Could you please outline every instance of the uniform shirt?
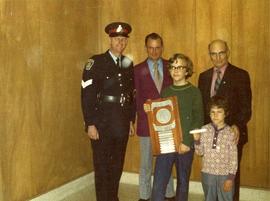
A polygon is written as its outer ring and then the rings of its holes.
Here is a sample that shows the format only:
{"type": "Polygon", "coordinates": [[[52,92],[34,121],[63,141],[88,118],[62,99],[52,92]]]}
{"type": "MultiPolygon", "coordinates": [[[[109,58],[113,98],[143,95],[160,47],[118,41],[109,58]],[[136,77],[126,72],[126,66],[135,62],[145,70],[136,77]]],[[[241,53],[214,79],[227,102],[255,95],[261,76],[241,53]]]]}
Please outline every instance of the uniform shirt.
{"type": "MultiPolygon", "coordinates": [[[[114,55],[113,54],[111,51],[108,51],[111,56],[113,59],[116,65],[117,65],[117,60],[118,58],[121,62],[121,56],[118,57],[114,55]]],[[[120,61],[120,65],[121,67],[121,63],[120,61]]]]}
{"type": "Polygon", "coordinates": [[[202,172],[214,175],[228,175],[229,178],[233,179],[236,173],[238,165],[237,158],[237,147],[234,143],[234,135],[231,130],[231,128],[227,125],[221,129],[216,130],[212,123],[203,126],[207,131],[201,134],[201,139],[195,142],[195,147],[196,153],[202,157],[202,172]],[[217,136],[214,135],[217,130],[217,136]]]}

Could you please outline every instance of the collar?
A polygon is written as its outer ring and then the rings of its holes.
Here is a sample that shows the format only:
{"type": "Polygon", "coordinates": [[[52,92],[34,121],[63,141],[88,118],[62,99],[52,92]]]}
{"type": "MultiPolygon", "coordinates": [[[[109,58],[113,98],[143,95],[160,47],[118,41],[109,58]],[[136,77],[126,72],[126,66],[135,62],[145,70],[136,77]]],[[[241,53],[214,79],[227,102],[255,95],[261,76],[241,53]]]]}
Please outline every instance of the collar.
{"type": "Polygon", "coordinates": [[[117,63],[117,59],[118,57],[121,61],[121,56],[119,57],[115,56],[110,50],[108,51],[111,56],[113,59],[115,63],[117,63]]]}
{"type": "Polygon", "coordinates": [[[215,124],[211,123],[211,124],[214,129],[214,130],[218,132],[222,130],[226,127],[227,127],[227,126],[226,122],[223,127],[219,129],[217,127],[215,124]]]}
{"type": "Polygon", "coordinates": [[[220,71],[223,76],[226,69],[228,66],[228,64],[225,65],[219,68],[218,67],[214,67],[214,68],[215,73],[218,69],[220,71]]]}
{"type": "MultiPolygon", "coordinates": [[[[154,61],[149,58],[147,60],[148,65],[152,68],[152,67],[154,63],[154,61]]],[[[157,61],[157,62],[159,65],[158,64],[159,68],[162,64],[162,60],[160,57],[157,61]]]]}

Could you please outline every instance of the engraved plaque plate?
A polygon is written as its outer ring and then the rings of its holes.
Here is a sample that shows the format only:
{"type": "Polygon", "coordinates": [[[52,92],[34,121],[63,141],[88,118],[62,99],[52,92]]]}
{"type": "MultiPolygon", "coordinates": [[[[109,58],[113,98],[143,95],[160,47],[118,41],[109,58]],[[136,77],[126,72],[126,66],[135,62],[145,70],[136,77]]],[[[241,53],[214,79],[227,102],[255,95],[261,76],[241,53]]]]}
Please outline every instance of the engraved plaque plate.
{"type": "Polygon", "coordinates": [[[178,152],[180,143],[182,142],[182,131],[180,122],[179,111],[177,100],[177,97],[169,97],[167,98],[163,98],[152,100],[148,100],[146,103],[150,105],[150,111],[147,112],[150,134],[152,146],[153,155],[165,154],[166,153],[178,152]]]}

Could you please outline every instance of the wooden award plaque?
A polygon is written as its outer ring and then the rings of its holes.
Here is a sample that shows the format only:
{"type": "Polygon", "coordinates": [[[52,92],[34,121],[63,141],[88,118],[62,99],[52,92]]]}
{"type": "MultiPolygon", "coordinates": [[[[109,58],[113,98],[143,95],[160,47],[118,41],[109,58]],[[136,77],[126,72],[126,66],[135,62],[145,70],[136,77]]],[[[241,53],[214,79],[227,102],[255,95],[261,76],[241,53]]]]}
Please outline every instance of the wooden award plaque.
{"type": "Polygon", "coordinates": [[[152,149],[153,155],[165,154],[166,153],[179,152],[179,146],[182,141],[182,132],[179,114],[179,110],[177,101],[177,97],[173,96],[173,97],[154,99],[156,100],[149,100],[145,103],[150,105],[150,109],[147,113],[150,135],[152,145],[152,149]]]}

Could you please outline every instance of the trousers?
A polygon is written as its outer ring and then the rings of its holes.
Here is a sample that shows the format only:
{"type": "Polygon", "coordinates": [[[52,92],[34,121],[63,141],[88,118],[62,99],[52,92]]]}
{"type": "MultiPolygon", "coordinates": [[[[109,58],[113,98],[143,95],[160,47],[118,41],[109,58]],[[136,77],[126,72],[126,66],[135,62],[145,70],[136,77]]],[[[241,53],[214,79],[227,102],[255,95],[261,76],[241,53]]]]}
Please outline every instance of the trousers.
{"type": "Polygon", "coordinates": [[[154,179],[152,195],[152,201],[164,201],[166,186],[168,183],[172,170],[174,163],[176,166],[177,177],[177,181],[176,194],[175,201],[187,201],[188,199],[189,185],[189,180],[192,166],[194,151],[194,149],[191,149],[190,151],[183,154],[174,153],[164,154],[157,156],[156,161],[156,163],[154,175],[154,179]]]}
{"type": "MultiPolygon", "coordinates": [[[[139,195],[141,199],[148,199],[151,197],[152,185],[151,177],[152,173],[153,156],[152,153],[151,141],[150,137],[139,137],[140,143],[140,164],[139,183],[139,195]]],[[[173,178],[171,174],[170,177],[166,190],[166,197],[173,197],[175,193],[174,192],[173,178]]]]}
{"type": "Polygon", "coordinates": [[[95,179],[96,201],[118,201],[118,192],[120,179],[122,174],[125,156],[126,148],[128,140],[128,135],[118,136],[112,136],[107,133],[106,134],[102,133],[99,140],[91,140],[91,143],[93,152],[94,172],[95,179]]]}

